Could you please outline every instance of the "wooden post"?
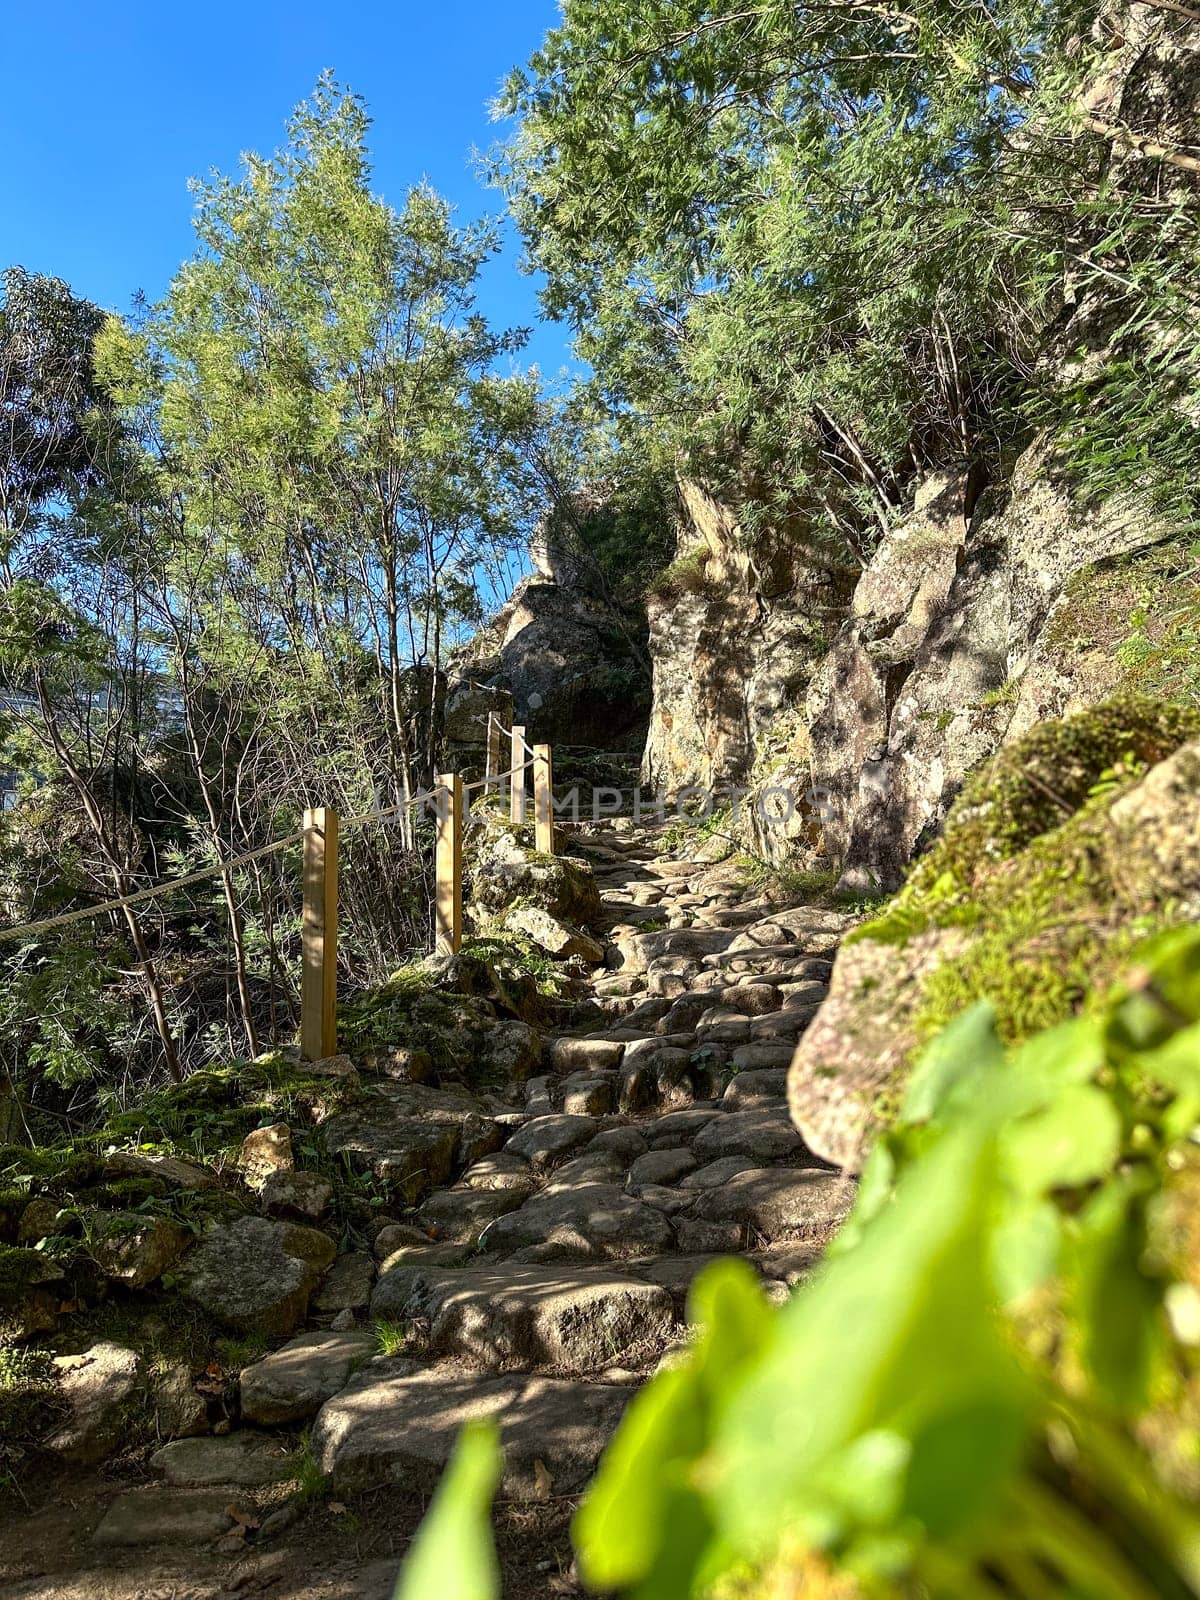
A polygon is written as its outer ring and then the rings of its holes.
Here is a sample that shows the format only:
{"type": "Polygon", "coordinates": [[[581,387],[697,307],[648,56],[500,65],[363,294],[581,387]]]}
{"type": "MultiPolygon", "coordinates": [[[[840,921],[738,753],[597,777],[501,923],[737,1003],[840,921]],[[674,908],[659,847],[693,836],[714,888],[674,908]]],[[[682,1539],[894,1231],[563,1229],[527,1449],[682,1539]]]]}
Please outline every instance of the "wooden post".
{"type": "Polygon", "coordinates": [[[526,820],[526,755],[524,726],[512,725],[510,756],[511,770],[510,821],[516,825],[523,825],[526,820]]]}
{"type": "Polygon", "coordinates": [[[489,711],[488,718],[485,763],[485,794],[489,792],[493,786],[499,786],[501,771],[501,756],[502,730],[499,716],[489,711]]]}
{"type": "Polygon", "coordinates": [[[320,1060],[337,1054],[336,1006],[337,986],[338,886],[338,813],[331,807],[319,807],[306,810],[304,818],[301,1020],[301,1056],[306,1060],[320,1060]]]}
{"type": "Polygon", "coordinates": [[[446,774],[436,778],[438,788],[436,842],[436,898],[435,903],[436,949],[439,954],[456,954],[461,947],[463,919],[462,904],[462,815],[463,789],[460,774],[446,774]]]}
{"type": "Polygon", "coordinates": [[[533,773],[535,840],[535,849],[546,854],[554,854],[552,759],[550,745],[541,744],[533,746],[533,773]]]}

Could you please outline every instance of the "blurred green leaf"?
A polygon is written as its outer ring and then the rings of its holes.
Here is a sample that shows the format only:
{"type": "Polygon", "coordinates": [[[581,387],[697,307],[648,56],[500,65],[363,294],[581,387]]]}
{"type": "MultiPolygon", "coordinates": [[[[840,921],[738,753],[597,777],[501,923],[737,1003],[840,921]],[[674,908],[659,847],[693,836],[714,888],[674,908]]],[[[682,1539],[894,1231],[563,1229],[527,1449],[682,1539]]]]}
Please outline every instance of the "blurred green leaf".
{"type": "Polygon", "coordinates": [[[401,1569],[394,1600],[500,1600],[500,1578],[490,1523],[491,1502],[500,1479],[502,1460],[498,1428],[494,1422],[474,1422],[465,1427],[428,1512],[401,1569]]]}

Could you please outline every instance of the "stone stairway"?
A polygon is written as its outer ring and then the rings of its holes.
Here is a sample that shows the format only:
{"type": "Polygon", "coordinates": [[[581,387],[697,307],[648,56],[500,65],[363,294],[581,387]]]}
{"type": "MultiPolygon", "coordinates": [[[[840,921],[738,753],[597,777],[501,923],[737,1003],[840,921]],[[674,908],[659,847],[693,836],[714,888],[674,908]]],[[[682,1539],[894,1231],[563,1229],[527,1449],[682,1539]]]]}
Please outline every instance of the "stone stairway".
{"type": "Polygon", "coordinates": [[[686,1296],[693,1277],[719,1254],[738,1253],[753,1263],[774,1298],[803,1278],[852,1202],[853,1184],[809,1154],[788,1118],[785,1075],[795,1045],[822,1000],[846,914],[810,905],[781,909],[747,887],[732,865],[664,858],[652,831],[612,827],[576,839],[599,884],[608,963],[543,1048],[519,1099],[400,1079],[375,1082],[351,1116],[331,1116],[320,1130],[330,1149],[391,1183],[408,1210],[378,1228],[372,1251],[340,1256],[311,1302],[309,1328],[241,1373],[239,1423],[225,1438],[176,1439],[153,1457],[165,1484],[119,1495],[95,1534],[101,1546],[177,1536],[187,1496],[222,1498],[284,1466],[293,1439],[266,1430],[309,1427],[309,1456],[339,1500],[386,1485],[421,1496],[434,1486],[464,1421],[487,1414],[499,1418],[505,1450],[503,1495],[532,1503],[578,1494],[635,1389],[686,1336],[686,1296]]]}

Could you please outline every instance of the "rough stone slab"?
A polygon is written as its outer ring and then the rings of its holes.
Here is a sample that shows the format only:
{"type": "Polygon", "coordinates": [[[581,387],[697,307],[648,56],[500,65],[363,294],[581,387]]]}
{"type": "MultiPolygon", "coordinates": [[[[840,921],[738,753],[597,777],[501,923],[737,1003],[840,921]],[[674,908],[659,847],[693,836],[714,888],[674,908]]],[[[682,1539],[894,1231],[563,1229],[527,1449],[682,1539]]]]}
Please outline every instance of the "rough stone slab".
{"type": "Polygon", "coordinates": [[[732,1111],[739,1111],[765,1104],[786,1102],[788,1068],[780,1066],[768,1068],[740,1071],[729,1083],[722,1098],[722,1105],[732,1111]]]}
{"type": "Polygon", "coordinates": [[[603,1131],[595,1136],[585,1148],[585,1153],[602,1150],[610,1153],[621,1163],[627,1165],[645,1153],[649,1147],[646,1139],[637,1129],[625,1126],[618,1126],[603,1131]]]}
{"type": "Polygon", "coordinates": [[[714,1110],[710,1108],[694,1107],[666,1114],[653,1121],[643,1125],[643,1130],[652,1148],[659,1149],[690,1143],[714,1120],[714,1110]]]}
{"type": "Polygon", "coordinates": [[[538,1465],[549,1475],[551,1494],[573,1494],[588,1482],[632,1392],[625,1387],[532,1377],[483,1377],[435,1368],[415,1374],[390,1377],[372,1372],[363,1374],[321,1410],[311,1436],[315,1455],[335,1494],[348,1495],[392,1484],[406,1494],[425,1494],[434,1488],[466,1422],[489,1417],[498,1420],[504,1456],[502,1493],[517,1498],[544,1499],[545,1487],[538,1465]]]}
{"type": "Polygon", "coordinates": [[[853,1181],[839,1174],[815,1169],[752,1169],[735,1176],[722,1186],[701,1191],[688,1218],[676,1218],[676,1229],[681,1249],[694,1251],[749,1248],[783,1241],[828,1239],[851,1209],[857,1188],[853,1181]]]}
{"type": "Polygon", "coordinates": [[[732,1054],[732,1064],[737,1072],[775,1069],[786,1071],[790,1065],[793,1052],[792,1044],[787,1040],[780,1042],[753,1042],[737,1047],[732,1054]]]}
{"type": "Polygon", "coordinates": [[[463,1173],[459,1181],[462,1187],[480,1190],[500,1190],[513,1189],[528,1192],[532,1189],[533,1182],[528,1163],[521,1157],[510,1151],[500,1151],[476,1162],[463,1173]]]}
{"type": "Polygon", "coordinates": [[[767,1162],[804,1154],[805,1146],[789,1120],[786,1105],[779,1105],[726,1113],[712,1119],[696,1136],[693,1148],[698,1158],[707,1161],[730,1155],[747,1155],[767,1162]]]}
{"type": "Polygon", "coordinates": [[[448,1179],[457,1160],[470,1161],[494,1148],[500,1137],[494,1120],[484,1116],[478,1100],[457,1090],[437,1090],[421,1084],[389,1083],[379,1086],[367,1100],[323,1122],[320,1133],[331,1154],[345,1156],[358,1171],[370,1171],[408,1203],[415,1204],[432,1188],[448,1179]]]}
{"type": "Polygon", "coordinates": [[[313,1298],[312,1305],[317,1312],[334,1313],[347,1309],[356,1310],[368,1304],[375,1275],[375,1263],[369,1255],[359,1252],[348,1252],[335,1260],[313,1298]]]}
{"type": "Polygon", "coordinates": [[[782,1043],[794,1048],[795,1041],[805,1032],[816,1012],[817,1007],[809,1005],[804,1007],[790,1007],[775,1013],[755,1019],[751,1027],[751,1043],[755,1045],[782,1043]]]}
{"type": "Polygon", "coordinates": [[[618,1260],[659,1253],[672,1247],[672,1229],[661,1214],[608,1184],[589,1184],[560,1193],[535,1196],[517,1210],[497,1220],[484,1239],[487,1250],[500,1253],[543,1242],[583,1254],[618,1260]]]}
{"type": "Polygon", "coordinates": [[[579,1148],[594,1136],[600,1125],[594,1116],[553,1114],[530,1119],[507,1142],[504,1150],[527,1160],[534,1171],[546,1171],[556,1162],[579,1148]]]}
{"type": "Polygon", "coordinates": [[[563,1073],[582,1071],[594,1072],[614,1069],[620,1065],[625,1046],[621,1041],[610,1038],[572,1038],[562,1037],[554,1041],[550,1050],[550,1062],[556,1072],[563,1073]]]}
{"type": "Polygon", "coordinates": [[[575,1073],[564,1080],[561,1086],[562,1108],[567,1115],[603,1116],[613,1111],[616,1097],[616,1079],[613,1073],[575,1073]]]}
{"type": "Polygon", "coordinates": [[[212,1170],[176,1157],[155,1155],[129,1151],[116,1151],[104,1156],[104,1173],[107,1180],[150,1177],[157,1178],[172,1187],[190,1191],[214,1188],[219,1180],[212,1170]]]}
{"type": "Polygon", "coordinates": [[[108,1548],[159,1544],[188,1545],[206,1543],[221,1536],[233,1524],[227,1510],[230,1498],[227,1490],[178,1490],[151,1487],[131,1490],[119,1495],[109,1507],[93,1536],[95,1543],[108,1548]]]}
{"type": "Polygon", "coordinates": [[[755,1168],[758,1164],[753,1157],[736,1155],[717,1158],[680,1179],[680,1188],[687,1190],[709,1188],[719,1186],[740,1173],[755,1168]]]}
{"type": "Polygon", "coordinates": [[[368,1332],[308,1332],[240,1372],[241,1414],[251,1422],[267,1426],[277,1426],[300,1421],[315,1414],[325,1401],[345,1387],[356,1369],[371,1358],[374,1350],[374,1335],[368,1332]]]}
{"type": "Polygon", "coordinates": [[[625,1179],[626,1163],[611,1150],[593,1149],[589,1146],[555,1171],[545,1185],[542,1193],[547,1195],[560,1193],[591,1184],[619,1184],[625,1179]]]}
{"type": "Polygon", "coordinates": [[[470,1189],[458,1186],[437,1191],[426,1200],[417,1214],[421,1223],[439,1241],[455,1244],[473,1244],[496,1219],[519,1207],[533,1190],[532,1181],[527,1174],[524,1186],[501,1189],[470,1189]]]}
{"type": "Polygon", "coordinates": [[[150,1459],[150,1464],[163,1475],[173,1488],[198,1488],[222,1484],[251,1487],[280,1482],[289,1475],[292,1454],[286,1441],[265,1434],[240,1430],[225,1437],[198,1437],[173,1441],[159,1449],[150,1459]]]}
{"type": "Polygon", "coordinates": [[[684,1148],[668,1149],[651,1151],[635,1160],[628,1172],[627,1187],[634,1192],[644,1185],[673,1185],[696,1167],[695,1157],[684,1148]]]}
{"type": "Polygon", "coordinates": [[[429,1322],[431,1348],[440,1353],[462,1355],[495,1367],[514,1365],[547,1365],[591,1372],[612,1364],[627,1353],[658,1343],[670,1333],[674,1320],[670,1296],[661,1289],[610,1269],[589,1266],[555,1267],[507,1264],[445,1272],[401,1267],[392,1270],[378,1283],[372,1303],[373,1316],[429,1322]]]}

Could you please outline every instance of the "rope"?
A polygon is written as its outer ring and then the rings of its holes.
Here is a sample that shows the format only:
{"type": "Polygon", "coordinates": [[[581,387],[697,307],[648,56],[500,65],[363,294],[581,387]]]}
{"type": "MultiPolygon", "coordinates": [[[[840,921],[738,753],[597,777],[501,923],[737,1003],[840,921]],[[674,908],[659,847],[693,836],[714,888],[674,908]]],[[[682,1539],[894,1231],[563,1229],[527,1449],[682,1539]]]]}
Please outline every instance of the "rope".
{"type": "Polygon", "coordinates": [[[131,905],[142,903],[179,888],[209,879],[303,841],[305,831],[301,830],[293,834],[243,854],[229,861],[224,861],[134,893],[90,907],[66,913],[39,922],[0,929],[0,940],[14,940],[50,929],[96,918],[131,905]]]}
{"type": "MultiPolygon", "coordinates": [[[[97,918],[133,905],[145,903],[160,896],[232,871],[303,841],[306,833],[302,830],[232,858],[121,897],[36,922],[0,929],[0,941],[14,941],[60,927],[97,918]]],[[[437,786],[386,809],[377,809],[339,819],[339,830],[343,831],[370,822],[382,822],[398,816],[408,808],[425,804],[444,792],[444,786],[437,786]]],[[[518,771],[524,772],[533,762],[527,760],[520,765],[494,777],[463,785],[463,795],[496,786],[506,777],[518,771]]]]}

